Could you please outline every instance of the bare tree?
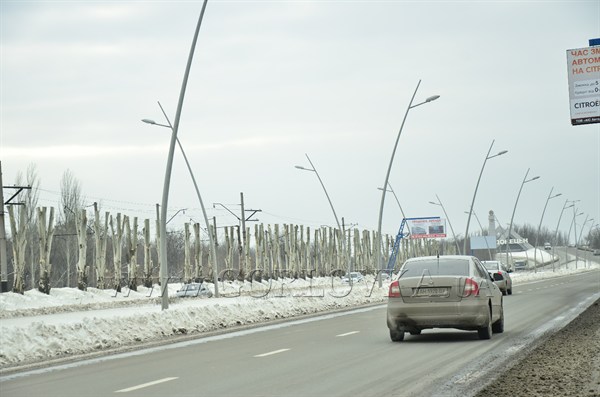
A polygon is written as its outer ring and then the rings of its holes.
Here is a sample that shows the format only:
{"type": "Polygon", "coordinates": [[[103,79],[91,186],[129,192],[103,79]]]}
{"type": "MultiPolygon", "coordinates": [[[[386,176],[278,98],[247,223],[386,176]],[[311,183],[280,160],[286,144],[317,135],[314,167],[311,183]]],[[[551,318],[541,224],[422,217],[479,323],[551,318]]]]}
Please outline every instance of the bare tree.
{"type": "Polygon", "coordinates": [[[51,289],[50,285],[51,271],[52,266],[50,260],[50,254],[53,240],[54,230],[54,207],[50,208],[49,220],[47,224],[46,217],[47,207],[38,208],[38,226],[40,258],[39,263],[40,274],[39,278],[38,289],[41,293],[49,294],[51,289]]]}
{"type": "Polygon", "coordinates": [[[29,243],[29,256],[25,259],[29,266],[29,271],[30,275],[29,282],[29,289],[35,288],[36,260],[36,254],[33,242],[37,240],[37,236],[36,209],[38,204],[39,194],[39,182],[36,165],[32,163],[28,165],[25,179],[20,171],[17,174],[15,184],[18,186],[28,186],[31,188],[22,191],[17,197],[17,201],[25,206],[21,210],[25,210],[26,234],[26,238],[29,243]]]}
{"type": "Polygon", "coordinates": [[[114,287],[117,292],[121,292],[121,271],[122,255],[123,235],[124,227],[123,223],[121,219],[121,214],[117,212],[116,221],[116,225],[114,224],[112,214],[110,217],[110,225],[112,237],[113,256],[114,274],[114,287]]]}
{"type": "Polygon", "coordinates": [[[124,219],[126,234],[127,255],[129,260],[128,263],[128,269],[129,289],[137,291],[137,252],[138,230],[138,222],[137,217],[133,217],[133,227],[130,226],[130,221],[128,216],[125,216],[124,219]]]}
{"type": "Polygon", "coordinates": [[[73,237],[77,235],[77,223],[76,210],[84,207],[84,200],[82,196],[80,183],[74,176],[70,170],[66,170],[63,174],[60,184],[61,188],[60,197],[60,203],[59,213],[61,226],[59,234],[65,237],[65,250],[67,269],[66,268],[67,280],[67,287],[70,287],[71,267],[71,263],[78,255],[78,241],[73,237]]]}
{"type": "Polygon", "coordinates": [[[25,255],[27,243],[26,234],[26,211],[21,207],[18,212],[19,220],[16,220],[14,212],[13,205],[9,205],[8,209],[13,240],[14,273],[13,292],[23,294],[25,287],[24,275],[25,265],[25,255]]]}
{"type": "Polygon", "coordinates": [[[85,291],[88,285],[87,272],[88,271],[86,263],[87,245],[87,215],[85,209],[77,209],[77,220],[76,224],[79,249],[79,258],[77,264],[77,285],[78,289],[85,291]]]}
{"type": "Polygon", "coordinates": [[[98,208],[98,205],[95,201],[94,206],[94,223],[95,245],[96,249],[95,256],[95,263],[97,274],[97,288],[102,289],[106,288],[105,274],[106,272],[106,255],[107,251],[108,227],[109,212],[105,212],[105,218],[103,226],[100,221],[100,212],[98,208]]]}
{"type": "Polygon", "coordinates": [[[150,228],[150,220],[145,218],[144,223],[143,233],[144,239],[144,266],[143,283],[145,287],[150,288],[152,287],[152,266],[151,251],[150,228]]]}

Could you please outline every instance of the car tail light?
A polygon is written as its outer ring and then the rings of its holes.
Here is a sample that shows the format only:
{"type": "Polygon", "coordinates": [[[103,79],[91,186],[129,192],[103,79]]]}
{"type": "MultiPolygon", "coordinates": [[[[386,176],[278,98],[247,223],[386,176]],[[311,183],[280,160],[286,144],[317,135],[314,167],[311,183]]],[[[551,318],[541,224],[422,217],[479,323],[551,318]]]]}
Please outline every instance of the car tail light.
{"type": "Polygon", "coordinates": [[[389,287],[389,292],[388,297],[392,297],[394,298],[401,297],[399,284],[398,280],[396,280],[391,283],[389,287]]]}
{"type": "Polygon", "coordinates": [[[463,294],[463,297],[476,296],[480,295],[479,294],[479,286],[477,282],[473,279],[471,278],[467,278],[465,282],[465,286],[463,294]]]}

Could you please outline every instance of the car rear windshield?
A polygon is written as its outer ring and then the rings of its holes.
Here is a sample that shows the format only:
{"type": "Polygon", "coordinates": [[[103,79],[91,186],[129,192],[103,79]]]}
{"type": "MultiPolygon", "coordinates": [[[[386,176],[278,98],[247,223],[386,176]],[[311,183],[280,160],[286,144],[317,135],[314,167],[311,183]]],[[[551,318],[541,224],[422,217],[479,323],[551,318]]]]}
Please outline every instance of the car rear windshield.
{"type": "Polygon", "coordinates": [[[440,260],[433,260],[409,262],[405,264],[401,272],[401,277],[419,277],[424,274],[434,276],[438,275],[463,276],[469,276],[469,261],[462,259],[440,260]]]}
{"type": "Polygon", "coordinates": [[[483,262],[484,267],[488,270],[499,270],[500,268],[499,263],[497,262],[483,262]]]}

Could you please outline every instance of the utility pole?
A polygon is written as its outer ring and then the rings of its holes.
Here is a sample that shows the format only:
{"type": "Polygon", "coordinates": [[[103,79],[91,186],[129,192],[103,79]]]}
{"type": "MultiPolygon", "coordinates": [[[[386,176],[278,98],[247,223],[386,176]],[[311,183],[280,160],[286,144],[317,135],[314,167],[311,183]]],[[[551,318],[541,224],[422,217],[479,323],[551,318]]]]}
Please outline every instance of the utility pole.
{"type": "Polygon", "coordinates": [[[8,265],[7,250],[5,224],[5,216],[4,205],[23,205],[23,203],[12,203],[11,201],[25,189],[31,189],[31,186],[3,186],[1,162],[0,163],[0,202],[2,206],[0,209],[0,292],[8,292],[8,265]],[[7,188],[18,189],[5,203],[2,189],[7,188]]]}
{"type": "Polygon", "coordinates": [[[240,217],[242,232],[242,239],[240,247],[241,247],[239,254],[240,262],[240,267],[239,271],[243,273],[245,278],[249,275],[245,272],[247,266],[245,254],[246,245],[247,237],[246,235],[245,218],[244,201],[243,192],[240,192],[241,208],[241,219],[240,217]]]}
{"type": "Polygon", "coordinates": [[[2,204],[2,208],[0,208],[0,267],[1,269],[0,292],[8,292],[8,280],[7,275],[8,271],[7,260],[7,249],[6,240],[4,212],[4,201],[2,179],[1,161],[0,163],[0,203],[2,204]]]}

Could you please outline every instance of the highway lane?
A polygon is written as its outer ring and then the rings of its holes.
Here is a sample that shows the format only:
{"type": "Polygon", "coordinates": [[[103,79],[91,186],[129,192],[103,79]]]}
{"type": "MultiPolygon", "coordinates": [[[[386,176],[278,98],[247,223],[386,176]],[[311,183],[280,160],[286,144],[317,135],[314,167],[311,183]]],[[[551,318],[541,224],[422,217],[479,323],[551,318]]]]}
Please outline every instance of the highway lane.
{"type": "Polygon", "coordinates": [[[513,286],[513,296],[504,296],[506,328],[504,334],[495,334],[490,341],[479,341],[476,333],[453,330],[425,330],[421,336],[407,336],[403,343],[391,343],[385,323],[385,306],[380,306],[358,310],[349,313],[330,315],[207,338],[172,346],[77,363],[47,371],[36,371],[0,378],[0,394],[4,397],[36,395],[57,396],[248,396],[354,396],[470,395],[486,382],[485,372],[500,369],[514,355],[525,349],[536,338],[553,328],[559,327],[600,296],[600,270],[513,286]]]}

